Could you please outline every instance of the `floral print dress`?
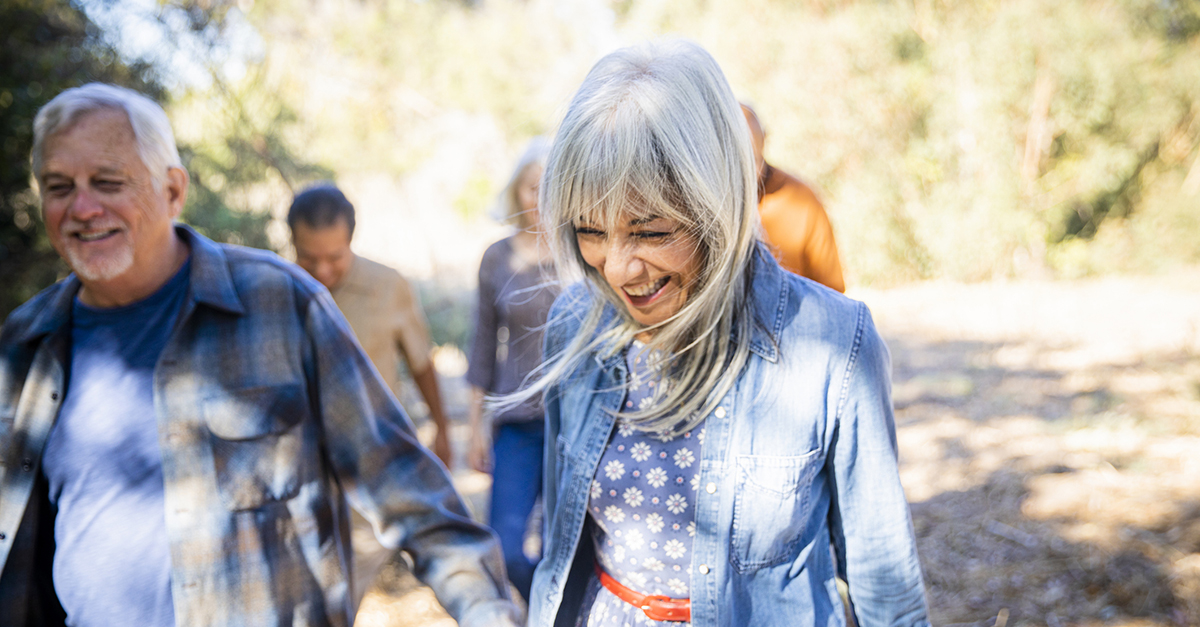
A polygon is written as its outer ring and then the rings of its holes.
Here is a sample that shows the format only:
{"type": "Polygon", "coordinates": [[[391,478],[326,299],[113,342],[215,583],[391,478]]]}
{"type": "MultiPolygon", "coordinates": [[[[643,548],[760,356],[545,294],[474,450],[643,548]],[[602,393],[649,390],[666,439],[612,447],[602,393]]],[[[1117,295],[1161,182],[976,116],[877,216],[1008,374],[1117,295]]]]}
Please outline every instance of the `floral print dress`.
{"type": "MultiPolygon", "coordinates": [[[[594,550],[601,568],[620,583],[640,593],[680,598],[690,597],[692,544],[695,531],[695,506],[699,477],[699,463],[704,434],[704,423],[674,438],[658,433],[640,431],[620,419],[591,485],[588,513],[592,521],[594,550]]],[[[578,623],[582,627],[645,625],[680,627],[690,623],[651,620],[638,608],[611,594],[593,575],[578,623]]],[[[630,411],[651,402],[658,382],[651,378],[644,345],[635,341],[626,356],[630,379],[623,408],[630,411]]]]}

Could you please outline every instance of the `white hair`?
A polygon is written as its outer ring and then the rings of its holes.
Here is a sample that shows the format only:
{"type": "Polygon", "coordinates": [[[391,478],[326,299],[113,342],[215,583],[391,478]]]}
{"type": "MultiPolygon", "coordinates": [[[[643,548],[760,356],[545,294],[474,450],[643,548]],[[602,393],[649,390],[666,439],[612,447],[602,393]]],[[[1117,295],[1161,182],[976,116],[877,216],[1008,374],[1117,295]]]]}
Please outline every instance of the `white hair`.
{"type": "Polygon", "coordinates": [[[39,110],[35,118],[32,157],[33,173],[39,177],[43,163],[44,142],[54,134],[68,129],[85,114],[101,110],[124,111],[133,131],[140,158],[149,171],[155,190],[161,190],[170,168],[183,168],[168,117],[160,106],[142,94],[126,88],[100,83],[90,83],[80,87],[68,89],[59,94],[39,110]]]}
{"type": "Polygon", "coordinates": [[[685,41],[667,41],[622,49],[605,56],[591,70],[571,102],[551,148],[540,199],[543,220],[562,276],[583,273],[592,296],[579,333],[560,354],[551,356],[533,390],[541,390],[561,380],[592,352],[614,355],[647,328],[636,322],[604,277],[582,259],[574,226],[582,220],[615,228],[618,218],[668,218],[690,232],[698,243],[701,269],[686,303],[672,317],[656,325],[648,347],[666,358],[655,360],[659,375],[670,380],[647,408],[618,414],[641,430],[680,433],[698,424],[732,387],[748,359],[751,336],[750,278],[759,230],[755,163],[747,126],[738,103],[715,59],[698,45],[685,41]],[[603,310],[610,305],[622,315],[602,329],[603,310]]]}
{"type": "Polygon", "coordinates": [[[525,150],[519,158],[508,182],[498,197],[495,209],[490,213],[499,221],[520,226],[521,216],[524,210],[520,205],[518,195],[520,180],[528,169],[534,166],[545,167],[547,155],[550,149],[550,143],[545,137],[537,136],[530,140],[525,150]]]}

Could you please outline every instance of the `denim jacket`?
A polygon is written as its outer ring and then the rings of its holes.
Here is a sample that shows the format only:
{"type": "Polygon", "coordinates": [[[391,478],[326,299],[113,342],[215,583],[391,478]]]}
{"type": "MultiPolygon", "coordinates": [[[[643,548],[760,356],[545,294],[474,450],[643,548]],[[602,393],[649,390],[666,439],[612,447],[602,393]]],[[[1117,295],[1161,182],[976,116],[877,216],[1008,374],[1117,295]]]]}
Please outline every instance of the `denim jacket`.
{"type": "MultiPolygon", "coordinates": [[[[162,459],[173,600],[177,625],[243,627],[267,625],[344,626],[353,622],[349,585],[351,564],[347,501],[372,522],[382,542],[413,554],[416,574],[432,586],[443,603],[464,625],[511,625],[516,623],[498,546],[489,530],[471,521],[444,468],[417,441],[413,426],[359,346],[328,292],[300,269],[267,252],[216,244],[181,225],[177,231],[191,247],[190,291],[171,336],[154,369],[154,395],[162,459]]],[[[73,274],[14,311],[0,331],[0,626],[63,624],[45,567],[53,547],[53,518],[39,464],[68,383],[71,302],[81,285],[73,274]]]]}
{"type": "MultiPolygon", "coordinates": [[[[897,450],[890,387],[890,357],[865,305],[784,270],[760,247],[753,264],[752,307],[755,318],[750,358],[734,387],[707,418],[700,471],[692,563],[692,620],[695,627],[845,625],[844,611],[835,583],[835,573],[846,579],[854,612],[861,627],[928,625],[922,576],[907,504],[897,473],[897,450]]],[[[544,558],[536,572],[530,606],[530,626],[574,625],[594,557],[586,525],[587,492],[615,424],[612,414],[623,400],[626,372],[620,355],[590,358],[546,394],[547,441],[544,501],[547,524],[544,558]]],[[[579,328],[589,291],[578,284],[557,299],[546,338],[547,356],[562,350],[579,328]]]]}

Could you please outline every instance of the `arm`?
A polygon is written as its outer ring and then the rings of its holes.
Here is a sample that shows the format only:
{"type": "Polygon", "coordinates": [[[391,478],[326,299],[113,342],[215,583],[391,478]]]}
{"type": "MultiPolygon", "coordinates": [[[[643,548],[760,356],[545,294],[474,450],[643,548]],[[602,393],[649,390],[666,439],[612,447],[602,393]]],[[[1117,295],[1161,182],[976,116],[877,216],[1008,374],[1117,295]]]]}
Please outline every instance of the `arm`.
{"type": "Polygon", "coordinates": [[[396,342],[405,358],[414,382],[427,405],[430,417],[436,428],[433,451],[448,468],[452,462],[448,436],[448,425],[441,401],[436,371],[430,356],[430,342],[427,322],[416,294],[407,280],[397,274],[396,290],[394,334],[396,342]]]}
{"type": "Polygon", "coordinates": [[[445,608],[464,626],[516,625],[515,610],[508,598],[507,584],[500,550],[492,532],[471,520],[444,467],[418,443],[412,424],[355,342],[349,328],[326,293],[318,294],[307,307],[305,371],[323,434],[322,444],[331,468],[351,504],[374,526],[378,539],[390,548],[407,550],[414,558],[413,574],[432,587],[445,608]]]}
{"type": "Polygon", "coordinates": [[[448,437],[448,422],[442,407],[437,379],[436,370],[433,366],[432,361],[427,361],[427,367],[421,372],[414,372],[413,379],[429,409],[429,414],[437,429],[432,449],[436,456],[449,468],[452,460],[452,455],[448,437]]]}
{"type": "MultiPolygon", "coordinates": [[[[557,444],[561,429],[561,402],[559,384],[548,387],[543,397],[545,424],[545,439],[543,471],[543,534],[546,539],[547,549],[551,539],[551,525],[556,517],[558,480],[557,457],[557,444]]],[[[570,339],[572,332],[564,322],[571,316],[565,309],[569,296],[561,294],[551,308],[543,341],[543,361],[549,361],[562,353],[570,339]]]]}
{"type": "Polygon", "coordinates": [[[474,333],[470,348],[466,378],[471,387],[471,395],[469,411],[470,436],[468,456],[469,465],[479,472],[490,472],[490,430],[485,423],[484,400],[487,392],[492,389],[495,374],[497,342],[497,322],[496,291],[489,271],[497,266],[497,260],[491,258],[494,249],[490,248],[485,254],[478,273],[478,295],[474,333]]]}
{"type": "Polygon", "coordinates": [[[811,198],[810,225],[806,244],[802,253],[804,257],[805,267],[809,269],[810,278],[840,292],[845,292],[845,286],[842,268],[831,223],[820,201],[813,194],[811,198]]]}
{"type": "Polygon", "coordinates": [[[827,471],[833,484],[830,525],[839,571],[848,583],[851,602],[859,625],[864,627],[929,625],[921,570],[908,508],[898,473],[897,447],[891,399],[890,356],[864,304],[859,304],[856,336],[843,386],[845,393],[837,414],[827,471]]]}
{"type": "Polygon", "coordinates": [[[468,452],[468,465],[473,469],[479,472],[491,472],[490,445],[490,438],[484,423],[484,400],[486,393],[483,389],[476,386],[471,386],[471,396],[468,414],[470,429],[470,436],[468,452]]]}
{"type": "MultiPolygon", "coordinates": [[[[589,308],[589,295],[585,286],[579,282],[566,289],[555,299],[547,318],[546,329],[543,339],[543,361],[552,361],[564,352],[580,332],[583,321],[582,317],[589,308]]],[[[545,423],[545,439],[543,497],[544,519],[547,533],[556,513],[558,480],[557,457],[558,438],[561,432],[561,382],[548,387],[543,395],[545,423]]],[[[552,541],[547,534],[547,546],[552,541]]]]}

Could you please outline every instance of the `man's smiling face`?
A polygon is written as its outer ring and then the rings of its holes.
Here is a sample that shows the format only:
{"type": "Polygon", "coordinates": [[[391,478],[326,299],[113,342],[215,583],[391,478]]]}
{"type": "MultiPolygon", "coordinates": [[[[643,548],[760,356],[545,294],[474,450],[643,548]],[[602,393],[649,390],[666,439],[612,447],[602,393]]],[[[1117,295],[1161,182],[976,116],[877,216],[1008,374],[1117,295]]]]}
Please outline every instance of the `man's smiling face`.
{"type": "Polygon", "coordinates": [[[46,139],[42,167],[38,175],[46,227],[52,244],[85,284],[141,285],[138,273],[151,274],[162,271],[153,267],[164,251],[170,248],[174,237],[172,223],[183,204],[176,177],[164,174],[160,190],[155,188],[151,174],[140,157],[134,133],[125,112],[118,110],[102,109],[84,114],[71,125],[46,139]]]}

